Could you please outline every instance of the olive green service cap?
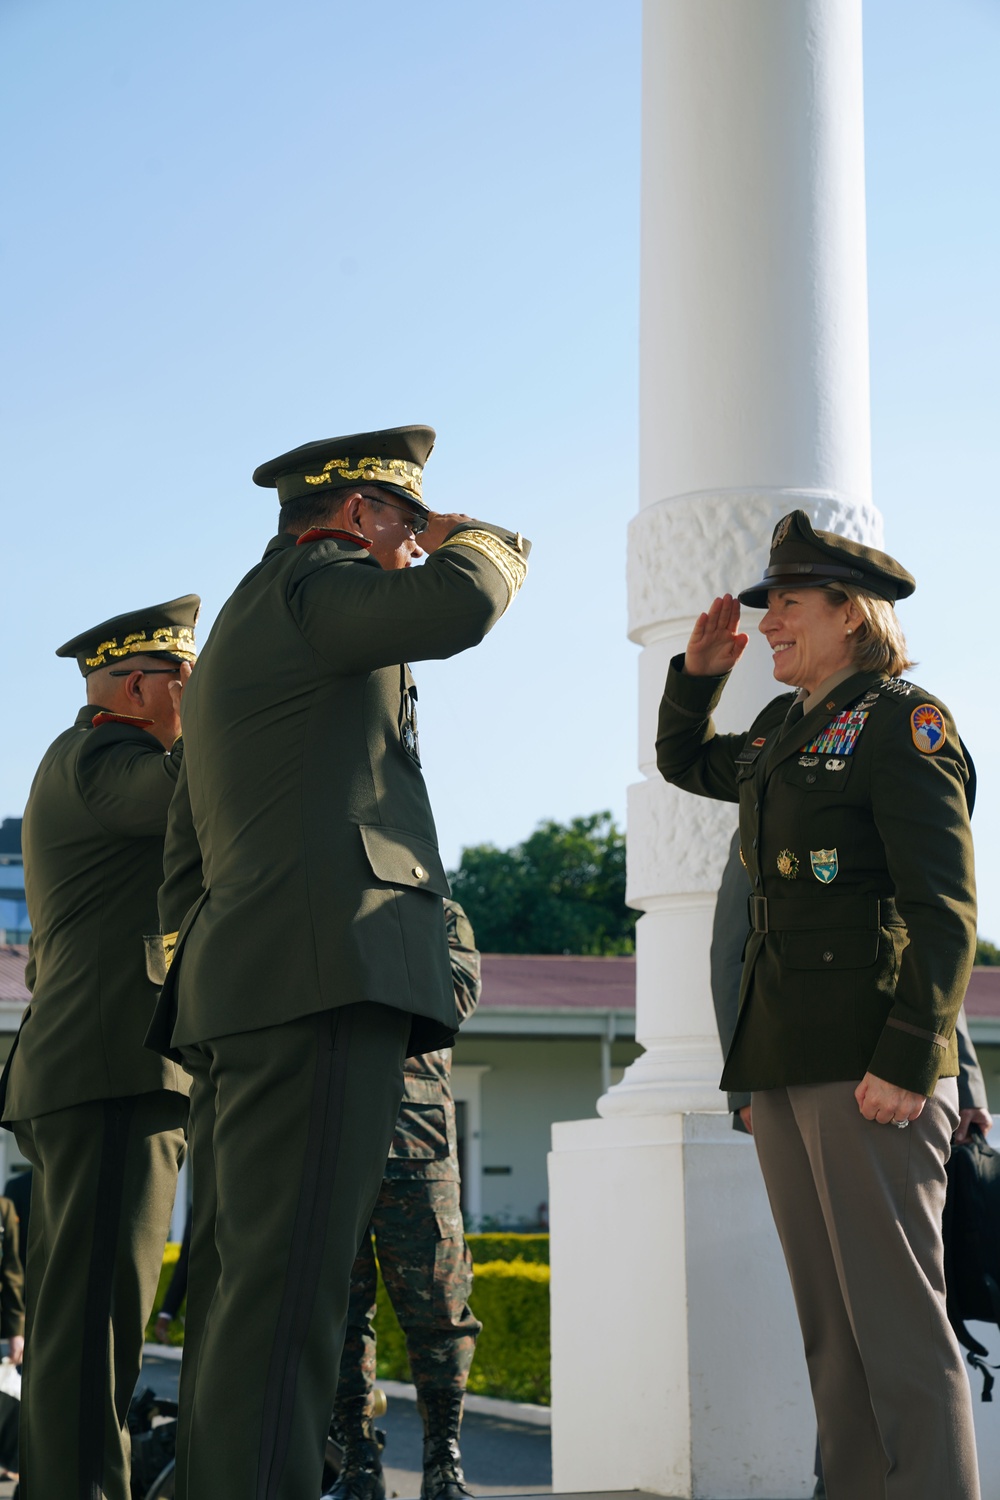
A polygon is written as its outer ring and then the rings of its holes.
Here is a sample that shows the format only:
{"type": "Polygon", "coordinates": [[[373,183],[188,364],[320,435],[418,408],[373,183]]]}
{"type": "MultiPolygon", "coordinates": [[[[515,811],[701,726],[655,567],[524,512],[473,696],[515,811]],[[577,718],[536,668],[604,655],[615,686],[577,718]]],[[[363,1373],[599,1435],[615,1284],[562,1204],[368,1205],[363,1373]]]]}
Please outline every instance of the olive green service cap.
{"type": "Polygon", "coordinates": [[[137,655],[162,657],[169,660],[194,662],[196,658],[194,629],[202,601],[198,595],[190,594],[173,600],[124,613],[92,627],[61,646],[55,653],[60,657],[75,657],[84,678],[96,670],[137,655]]]}
{"type": "Polygon", "coordinates": [[[796,510],[781,519],[774,529],[768,566],[761,582],[739,593],[739,602],[757,608],[766,608],[769,589],[818,587],[828,583],[847,583],[878,597],[894,602],[913,593],[916,585],[913,576],[888,554],[831,532],[815,530],[804,510],[796,510]]]}
{"type": "Polygon", "coordinates": [[[375,484],[396,492],[421,511],[430,513],[422,497],[422,471],[433,447],[436,435],[432,427],[413,425],[307,443],[260,466],[254,471],[253,480],[259,486],[277,488],[279,501],[282,505],[330,490],[363,483],[375,484]]]}

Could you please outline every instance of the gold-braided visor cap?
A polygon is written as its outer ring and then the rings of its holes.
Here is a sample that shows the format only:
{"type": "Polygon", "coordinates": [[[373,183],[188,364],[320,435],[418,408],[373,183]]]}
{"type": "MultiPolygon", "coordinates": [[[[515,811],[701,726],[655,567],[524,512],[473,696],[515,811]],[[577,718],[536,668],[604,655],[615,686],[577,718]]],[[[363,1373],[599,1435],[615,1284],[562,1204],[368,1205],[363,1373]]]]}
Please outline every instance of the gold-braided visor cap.
{"type": "Polygon", "coordinates": [[[99,669],[138,655],[152,655],[170,660],[193,662],[197,659],[194,630],[201,603],[199,595],[192,594],[119,615],[90,628],[56,650],[58,657],[75,657],[83,677],[99,669]]]}
{"type": "Polygon", "coordinates": [[[837,534],[814,529],[805,511],[797,510],[779,520],[773,532],[768,566],[761,581],[739,593],[739,602],[755,608],[767,608],[768,590],[780,588],[809,588],[838,583],[852,584],[865,592],[892,602],[912,594],[916,586],[913,576],[888,554],[837,534]]]}
{"type": "Polygon", "coordinates": [[[427,426],[417,425],[329,439],[305,444],[258,467],[252,477],[256,484],[277,489],[279,501],[282,505],[308,497],[315,498],[324,492],[362,484],[375,484],[398,493],[419,511],[428,514],[429,508],[422,498],[422,471],[435,442],[435,431],[427,426]]]}

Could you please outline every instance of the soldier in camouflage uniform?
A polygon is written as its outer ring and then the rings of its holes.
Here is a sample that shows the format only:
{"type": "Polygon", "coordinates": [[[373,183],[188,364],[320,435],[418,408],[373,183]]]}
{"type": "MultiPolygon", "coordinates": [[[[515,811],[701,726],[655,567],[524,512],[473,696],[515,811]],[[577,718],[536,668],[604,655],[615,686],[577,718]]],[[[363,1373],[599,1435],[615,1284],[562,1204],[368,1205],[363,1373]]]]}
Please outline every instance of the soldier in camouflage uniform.
{"type": "MultiPolygon", "coordinates": [[[[472,1260],[463,1232],[454,1102],[450,1087],[451,1049],[407,1057],[404,1066],[405,1089],[380,1194],[352,1272],[346,1334],[334,1414],[334,1427],[344,1450],[344,1468],[328,1500],[384,1500],[385,1490],[373,1425],[373,1392],[376,1370],[375,1314],[377,1274],[373,1235],[382,1275],[405,1336],[424,1432],[422,1500],[456,1500],[466,1492],[458,1442],[466,1386],[480,1324],[467,1303],[472,1284],[472,1260]]],[[[469,920],[456,902],[444,900],[457,1008],[463,1022],[477,1006],[481,987],[479,956],[469,920]]]]}

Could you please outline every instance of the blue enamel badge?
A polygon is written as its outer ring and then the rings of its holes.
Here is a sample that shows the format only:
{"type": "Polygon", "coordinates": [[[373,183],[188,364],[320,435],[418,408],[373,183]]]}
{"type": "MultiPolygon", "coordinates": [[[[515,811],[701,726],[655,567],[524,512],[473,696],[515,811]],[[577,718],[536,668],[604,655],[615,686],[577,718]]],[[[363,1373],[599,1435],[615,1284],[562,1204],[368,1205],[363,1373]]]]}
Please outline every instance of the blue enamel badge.
{"type": "Polygon", "coordinates": [[[813,873],[818,880],[823,883],[831,883],[837,874],[839,866],[837,849],[836,848],[810,851],[810,862],[813,873]]]}

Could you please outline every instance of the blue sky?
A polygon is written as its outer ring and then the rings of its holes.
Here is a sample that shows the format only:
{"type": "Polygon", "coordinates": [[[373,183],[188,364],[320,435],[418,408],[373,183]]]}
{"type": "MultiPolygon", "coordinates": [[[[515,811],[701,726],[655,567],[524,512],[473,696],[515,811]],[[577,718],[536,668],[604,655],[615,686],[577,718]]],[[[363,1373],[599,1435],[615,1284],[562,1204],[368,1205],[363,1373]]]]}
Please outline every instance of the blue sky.
{"type": "MultiPolygon", "coordinates": [[[[303,440],[376,426],[426,420],[440,435],[425,481],[431,503],[519,527],[535,541],[530,580],[513,610],[478,652],[419,668],[422,746],[447,862],[467,843],[518,841],[539,821],[611,807],[623,820],[626,784],[635,779],[635,649],[625,640],[625,526],[637,507],[637,409],[640,7],[636,0],[512,0],[493,8],[449,1],[175,0],[169,7],[127,0],[5,0],[0,20],[2,57],[4,548],[3,627],[14,688],[0,766],[0,813],[20,813],[39,754],[83,701],[78,677],[51,652],[85,624],[147,600],[200,591],[206,625],[273,531],[273,497],[249,482],[255,464],[303,440]]],[[[875,499],[885,513],[887,544],[918,577],[918,594],[901,610],[924,685],[949,701],[980,766],[978,836],[983,932],[1000,940],[1000,749],[989,687],[997,437],[1000,214],[997,191],[999,7],[995,0],[872,0],[865,8],[869,245],[875,499]]]]}

